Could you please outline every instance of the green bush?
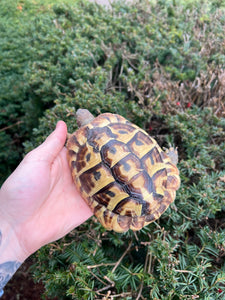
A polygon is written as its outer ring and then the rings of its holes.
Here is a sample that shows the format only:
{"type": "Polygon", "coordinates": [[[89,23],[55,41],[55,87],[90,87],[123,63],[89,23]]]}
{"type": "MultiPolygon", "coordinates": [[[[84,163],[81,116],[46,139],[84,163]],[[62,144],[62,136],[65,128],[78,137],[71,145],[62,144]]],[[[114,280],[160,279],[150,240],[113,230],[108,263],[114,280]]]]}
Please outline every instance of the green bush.
{"type": "Polygon", "coordinates": [[[168,142],[177,145],[180,159],[179,166],[182,183],[175,202],[160,219],[136,233],[130,232],[119,234],[105,231],[94,217],[77,228],[64,238],[39,250],[34,271],[35,278],[43,282],[46,289],[45,295],[62,299],[205,299],[220,299],[224,297],[225,266],[224,262],[225,246],[224,217],[225,159],[224,80],[225,76],[224,35],[225,23],[223,1],[174,1],[164,0],[152,2],[139,0],[133,7],[119,2],[112,5],[112,10],[84,1],[61,1],[45,0],[16,2],[3,0],[0,4],[0,55],[2,66],[0,70],[0,151],[0,171],[2,180],[12,171],[25,151],[29,151],[42,142],[55,126],[57,120],[62,119],[67,123],[69,132],[76,130],[75,112],[78,107],[85,107],[95,115],[108,111],[121,114],[146,130],[155,137],[161,146],[168,146],[168,142]]]}
{"type": "MultiPolygon", "coordinates": [[[[37,260],[37,267],[34,272],[35,277],[43,281],[46,288],[46,295],[63,299],[102,299],[108,295],[110,299],[142,299],[170,299],[222,299],[224,292],[225,269],[224,256],[225,237],[224,224],[224,216],[225,206],[224,199],[225,175],[225,119],[220,119],[215,116],[211,109],[194,108],[172,115],[162,115],[157,130],[164,130],[156,136],[162,141],[162,145],[168,141],[175,141],[179,146],[180,161],[179,166],[182,183],[175,202],[163,215],[160,219],[136,233],[130,232],[122,234],[106,231],[93,217],[63,239],[47,246],[38,251],[37,260]]],[[[52,117],[49,112],[42,120],[43,128],[39,128],[39,136],[52,117]]],[[[64,104],[57,104],[57,113],[68,110],[64,104]]]]}
{"type": "MultiPolygon", "coordinates": [[[[82,96],[82,105],[86,105],[86,101],[99,98],[93,109],[100,113],[102,93],[110,101],[122,101],[118,112],[123,111],[123,102],[128,111],[132,105],[132,112],[137,111],[138,124],[146,124],[146,118],[152,113],[156,114],[161,111],[165,113],[173,111],[176,107],[176,103],[180,102],[182,107],[186,107],[190,102],[202,106],[212,106],[219,115],[224,110],[224,67],[225,63],[224,48],[224,18],[223,1],[188,1],[181,4],[167,0],[150,3],[146,0],[137,2],[134,7],[119,3],[113,4],[112,10],[107,10],[103,7],[83,1],[66,0],[63,5],[59,0],[18,1],[2,0],[0,4],[0,58],[1,62],[0,77],[0,132],[1,136],[0,177],[2,182],[18,163],[24,150],[23,144],[32,134],[32,129],[38,127],[39,119],[47,109],[54,107],[54,100],[65,102],[70,98],[82,96]],[[99,95],[91,93],[93,86],[96,93],[100,91],[99,95]]],[[[105,109],[115,109],[109,105],[105,109]]],[[[132,119],[136,118],[130,113],[132,119]]]]}

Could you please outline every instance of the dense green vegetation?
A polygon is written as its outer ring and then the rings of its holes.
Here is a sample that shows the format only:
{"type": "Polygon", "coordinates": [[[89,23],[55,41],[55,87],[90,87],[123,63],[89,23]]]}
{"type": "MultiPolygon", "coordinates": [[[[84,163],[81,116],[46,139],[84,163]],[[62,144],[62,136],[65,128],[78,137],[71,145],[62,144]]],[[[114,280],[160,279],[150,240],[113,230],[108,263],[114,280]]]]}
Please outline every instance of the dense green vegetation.
{"type": "Polygon", "coordinates": [[[35,278],[44,282],[47,296],[62,299],[203,299],[208,300],[223,299],[225,295],[225,216],[224,192],[225,188],[225,66],[224,43],[225,21],[224,1],[217,0],[181,1],[137,1],[134,6],[116,2],[110,11],[101,6],[82,1],[25,0],[21,1],[1,0],[0,5],[0,148],[0,166],[1,182],[12,171],[24,154],[42,142],[55,126],[57,120],[62,119],[67,123],[70,132],[76,129],[75,112],[78,107],[86,107],[95,115],[108,111],[122,115],[148,131],[163,147],[171,143],[177,145],[180,159],[178,166],[182,183],[174,203],[158,221],[135,233],[131,232],[120,234],[105,231],[94,217],[77,228],[66,237],[41,249],[37,255],[37,263],[34,269],[35,278]]]}

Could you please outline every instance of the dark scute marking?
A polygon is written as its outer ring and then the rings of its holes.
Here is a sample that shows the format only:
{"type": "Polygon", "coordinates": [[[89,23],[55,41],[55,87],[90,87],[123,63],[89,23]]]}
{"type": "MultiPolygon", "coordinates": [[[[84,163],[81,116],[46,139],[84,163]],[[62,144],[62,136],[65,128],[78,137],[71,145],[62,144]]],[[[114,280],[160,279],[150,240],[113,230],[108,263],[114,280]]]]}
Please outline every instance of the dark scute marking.
{"type": "Polygon", "coordinates": [[[102,188],[102,189],[97,192],[97,194],[104,193],[105,193],[111,189],[115,184],[113,181],[112,183],[110,183],[102,188]]]}
{"type": "Polygon", "coordinates": [[[165,190],[167,187],[167,180],[165,180],[167,179],[163,180],[162,185],[164,188],[165,190]]]}
{"type": "Polygon", "coordinates": [[[123,207],[126,203],[130,201],[130,200],[129,196],[128,198],[126,198],[120,201],[113,210],[114,213],[119,214],[120,214],[123,209],[123,207]]]}
{"type": "Polygon", "coordinates": [[[152,165],[156,164],[155,163],[155,162],[158,163],[158,162],[161,163],[163,162],[163,157],[161,156],[161,152],[158,151],[157,147],[154,147],[142,157],[141,160],[141,161],[144,165],[145,163],[149,158],[150,160],[152,165]]]}
{"type": "Polygon", "coordinates": [[[159,170],[152,176],[152,180],[156,189],[157,187],[157,181],[159,177],[165,178],[162,181],[160,180],[162,188],[163,186],[165,190],[167,187],[167,172],[166,168],[164,168],[159,170]]]}
{"type": "Polygon", "coordinates": [[[101,116],[109,122],[111,122],[111,121],[110,117],[109,117],[105,115],[103,116],[101,116]]]}
{"type": "Polygon", "coordinates": [[[149,193],[151,193],[155,191],[155,189],[152,178],[150,177],[146,171],[143,171],[145,178],[145,186],[147,189],[149,193]]]}
{"type": "Polygon", "coordinates": [[[129,188],[129,193],[130,195],[134,195],[136,197],[142,197],[142,195],[141,186],[140,189],[134,187],[132,183],[133,180],[140,176],[143,176],[144,187],[148,192],[150,195],[153,192],[155,192],[155,188],[152,181],[151,177],[148,175],[146,171],[143,171],[138,174],[134,176],[133,176],[132,180],[131,179],[129,183],[127,183],[127,187],[129,188]]]}
{"type": "Polygon", "coordinates": [[[105,192],[107,193],[106,194],[110,196],[111,197],[115,197],[115,193],[109,190],[105,192]]]}
{"type": "Polygon", "coordinates": [[[166,205],[162,203],[159,208],[158,211],[158,212],[162,214],[166,209],[168,207],[166,205]]]}
{"type": "Polygon", "coordinates": [[[93,174],[96,181],[98,181],[101,177],[101,172],[97,171],[96,170],[93,174]]]}
{"type": "Polygon", "coordinates": [[[85,167],[85,162],[83,161],[72,161],[71,164],[71,170],[76,169],[77,173],[78,172],[83,168],[85,167]]]}
{"type": "Polygon", "coordinates": [[[112,139],[114,140],[111,140],[103,146],[102,147],[100,152],[102,160],[108,167],[111,167],[113,160],[118,158],[120,154],[120,152],[124,153],[125,152],[129,153],[129,151],[125,143],[112,139]],[[112,154],[116,154],[116,158],[113,158],[111,154],[110,156],[110,152],[112,154]],[[110,157],[111,155],[111,159],[110,157]]]}
{"type": "Polygon", "coordinates": [[[88,150],[87,146],[86,145],[85,143],[83,146],[80,146],[79,151],[77,154],[77,159],[80,160],[84,160],[85,157],[88,150]]]}
{"type": "Polygon", "coordinates": [[[109,137],[113,138],[117,138],[117,135],[113,133],[112,133],[111,129],[107,126],[103,127],[97,127],[90,129],[89,130],[87,136],[87,140],[89,144],[95,141],[97,141],[102,138],[102,135],[107,135],[109,137]]]}
{"type": "Polygon", "coordinates": [[[106,196],[105,194],[101,193],[97,193],[91,197],[98,203],[98,204],[102,206],[107,207],[108,204],[111,199],[111,198],[106,196]]]}
{"type": "Polygon", "coordinates": [[[83,173],[85,174],[83,174],[80,176],[82,184],[83,189],[86,193],[90,193],[90,192],[95,185],[94,182],[92,182],[88,176],[86,175],[88,174],[83,173]]]}
{"type": "Polygon", "coordinates": [[[115,179],[116,180],[121,183],[126,183],[128,177],[126,173],[120,171],[121,165],[127,173],[128,172],[129,172],[131,168],[131,164],[132,165],[134,164],[136,169],[140,171],[142,167],[139,159],[133,154],[128,152],[129,154],[116,163],[111,169],[113,175],[115,179]],[[131,163],[130,165],[129,163],[130,161],[131,163]]]}
{"type": "Polygon", "coordinates": [[[98,204],[95,208],[94,206],[94,210],[93,213],[96,214],[102,207],[102,205],[98,204]]]}
{"type": "Polygon", "coordinates": [[[85,167],[86,163],[83,161],[77,161],[76,164],[77,168],[77,172],[78,172],[83,168],[85,167]]]}
{"type": "Polygon", "coordinates": [[[75,145],[80,146],[80,144],[79,144],[77,139],[74,133],[69,139],[69,142],[72,144],[77,144],[75,145]]]}
{"type": "Polygon", "coordinates": [[[137,139],[138,140],[135,140],[136,145],[141,146],[145,144],[141,141],[142,140],[137,139]]]}
{"type": "Polygon", "coordinates": [[[72,169],[76,168],[76,161],[71,161],[71,169],[72,169]]]}
{"type": "Polygon", "coordinates": [[[173,198],[170,192],[169,194],[169,192],[165,190],[164,201],[162,201],[168,205],[171,204],[174,200],[174,196],[173,198]]]}
{"type": "Polygon", "coordinates": [[[104,127],[97,127],[90,129],[89,130],[87,134],[87,143],[91,146],[93,147],[93,151],[96,153],[100,151],[99,147],[103,145],[99,145],[99,140],[105,135],[109,137],[110,138],[117,138],[117,135],[113,134],[111,130],[106,126],[104,127]]]}
{"type": "Polygon", "coordinates": [[[153,195],[154,200],[160,203],[161,203],[164,197],[165,196],[154,192],[153,195]]]}
{"type": "Polygon", "coordinates": [[[87,193],[90,193],[92,189],[95,185],[95,182],[92,181],[92,174],[97,173],[100,168],[101,170],[102,164],[100,163],[94,167],[88,170],[87,170],[79,176],[80,181],[84,191],[87,193]]]}
{"type": "Polygon", "coordinates": [[[174,187],[178,186],[177,182],[178,184],[178,180],[177,177],[169,175],[167,179],[168,181],[168,183],[170,187],[174,187]]]}
{"type": "Polygon", "coordinates": [[[162,177],[167,176],[167,173],[166,168],[163,168],[161,169],[156,172],[155,173],[153,176],[153,178],[158,178],[160,176],[164,176],[162,177]]]}
{"type": "MultiPolygon", "coordinates": [[[[119,202],[113,210],[114,213],[119,214],[122,212],[123,208],[123,206],[130,202],[131,200],[134,203],[144,205],[145,203],[145,201],[141,198],[128,197],[124,199],[119,202]]],[[[131,216],[131,212],[127,210],[126,215],[127,216],[131,216]]]]}
{"type": "Polygon", "coordinates": [[[109,152],[113,154],[115,154],[117,151],[115,147],[113,147],[109,149],[109,152]]]}
{"type": "Polygon", "coordinates": [[[151,215],[147,215],[145,219],[146,222],[151,222],[155,220],[156,218],[154,214],[149,214],[151,215]]]}
{"type": "Polygon", "coordinates": [[[154,164],[154,160],[156,163],[160,163],[163,162],[163,159],[160,152],[159,151],[157,147],[154,147],[149,153],[151,160],[152,164],[154,164]]]}
{"type": "Polygon", "coordinates": [[[121,115],[114,114],[114,117],[115,115],[118,122],[119,123],[121,123],[121,120],[123,123],[123,117],[119,116],[121,115]]]}
{"type": "Polygon", "coordinates": [[[117,183],[115,183],[113,182],[105,186],[100,190],[92,196],[93,199],[100,204],[106,207],[111,199],[111,197],[114,197],[115,195],[116,194],[109,190],[117,183]]]}
{"type": "Polygon", "coordinates": [[[136,143],[142,143],[143,146],[144,144],[148,145],[152,145],[153,143],[151,139],[148,135],[143,133],[142,131],[138,131],[129,142],[128,144],[129,148],[130,146],[131,148],[133,143],[137,144],[137,145],[141,145],[142,144],[138,144],[136,143]]]}
{"type": "Polygon", "coordinates": [[[129,164],[125,162],[124,161],[123,165],[126,172],[130,171],[131,168],[129,164]]]}
{"type": "Polygon", "coordinates": [[[143,201],[142,205],[142,209],[141,216],[145,215],[143,216],[145,216],[149,214],[150,214],[150,206],[148,202],[144,201],[143,201]]]}
{"type": "Polygon", "coordinates": [[[119,130],[118,132],[121,134],[128,134],[128,132],[124,130],[119,130]]]}
{"type": "Polygon", "coordinates": [[[86,161],[89,162],[90,160],[91,154],[89,152],[86,156],[86,161]]]}
{"type": "Polygon", "coordinates": [[[86,154],[88,150],[86,144],[82,146],[81,145],[78,153],[77,152],[76,164],[77,172],[79,172],[83,169],[81,168],[84,168],[86,164],[85,160],[86,154]]]}
{"type": "Polygon", "coordinates": [[[166,168],[163,168],[159,170],[155,172],[155,173],[152,177],[153,182],[156,181],[157,183],[157,179],[160,177],[165,177],[165,181],[164,181],[163,185],[166,189],[166,182],[167,182],[166,180],[167,176],[167,172],[166,168]]]}
{"type": "Polygon", "coordinates": [[[94,141],[89,141],[89,145],[93,148],[93,152],[98,153],[99,151],[99,144],[97,142],[93,140],[94,141]]]}
{"type": "Polygon", "coordinates": [[[125,133],[130,133],[134,131],[135,130],[137,129],[133,127],[131,123],[126,124],[122,123],[111,123],[113,124],[109,124],[108,126],[119,132],[122,131],[126,132],[125,131],[127,132],[125,133]]]}
{"type": "Polygon", "coordinates": [[[68,153],[68,155],[72,157],[72,156],[76,155],[76,152],[73,150],[69,150],[68,153]]]}
{"type": "Polygon", "coordinates": [[[99,151],[99,147],[97,146],[98,147],[93,147],[93,151],[96,153],[100,152],[99,151]]]}

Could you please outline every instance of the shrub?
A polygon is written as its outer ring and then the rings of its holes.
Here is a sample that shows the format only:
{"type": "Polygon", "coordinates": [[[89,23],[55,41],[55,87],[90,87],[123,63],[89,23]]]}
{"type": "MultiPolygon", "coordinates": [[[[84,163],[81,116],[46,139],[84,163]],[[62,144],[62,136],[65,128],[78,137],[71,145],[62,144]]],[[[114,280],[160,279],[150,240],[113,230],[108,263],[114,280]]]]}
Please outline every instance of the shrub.
{"type": "MultiPolygon", "coordinates": [[[[46,289],[46,295],[63,299],[101,299],[105,298],[116,299],[222,299],[221,290],[224,296],[224,282],[225,278],[224,267],[224,210],[225,210],[223,193],[225,186],[225,159],[222,154],[225,150],[225,119],[220,119],[215,116],[211,109],[194,108],[172,115],[161,115],[161,119],[156,128],[151,129],[158,131],[157,139],[164,144],[169,141],[175,141],[179,146],[180,161],[179,166],[182,184],[175,202],[163,215],[160,219],[141,230],[135,233],[129,232],[122,234],[106,231],[97,221],[94,217],[73,231],[63,239],[47,246],[38,251],[37,260],[38,267],[34,270],[35,277],[44,282],[46,289]]],[[[49,122],[49,112],[42,122],[49,122]]],[[[64,104],[61,109],[67,111],[64,104]]],[[[61,107],[58,103],[58,114],[61,107]]]]}
{"type": "Polygon", "coordinates": [[[151,3],[142,0],[134,6],[118,3],[113,4],[112,10],[84,1],[52,5],[52,1],[33,2],[24,0],[18,10],[18,3],[2,1],[0,5],[1,20],[0,25],[4,33],[0,38],[0,53],[3,63],[0,85],[1,159],[1,173],[5,174],[11,170],[22,156],[24,143],[25,151],[29,151],[42,142],[55,126],[57,120],[62,119],[68,124],[69,133],[76,129],[75,112],[78,107],[85,107],[95,115],[107,111],[119,113],[148,131],[164,147],[170,142],[178,146],[180,160],[179,165],[182,183],[175,202],[160,219],[136,233],[130,232],[119,234],[105,231],[94,217],[77,228],[64,238],[39,250],[37,256],[38,268],[34,268],[35,278],[45,283],[46,295],[63,299],[186,299],[222,299],[224,293],[224,209],[223,193],[225,185],[224,155],[225,151],[224,88],[224,11],[219,1],[187,1],[182,4],[167,0],[151,3]],[[7,160],[9,166],[2,164],[7,160]]]}

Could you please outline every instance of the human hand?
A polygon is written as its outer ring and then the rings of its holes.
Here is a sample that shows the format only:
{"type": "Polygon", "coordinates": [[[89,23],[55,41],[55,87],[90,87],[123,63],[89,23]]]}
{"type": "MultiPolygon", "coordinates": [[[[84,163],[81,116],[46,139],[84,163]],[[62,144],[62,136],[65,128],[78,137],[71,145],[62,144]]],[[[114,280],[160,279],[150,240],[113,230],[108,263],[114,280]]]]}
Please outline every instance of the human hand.
{"type": "Polygon", "coordinates": [[[0,220],[8,223],[10,227],[14,232],[19,244],[24,252],[24,259],[44,245],[60,238],[90,217],[93,214],[78,192],[73,182],[69,168],[66,155],[67,150],[64,145],[66,139],[67,129],[66,125],[63,121],[59,121],[56,128],[44,143],[26,155],[20,164],[3,185],[0,191],[0,220]]]}

